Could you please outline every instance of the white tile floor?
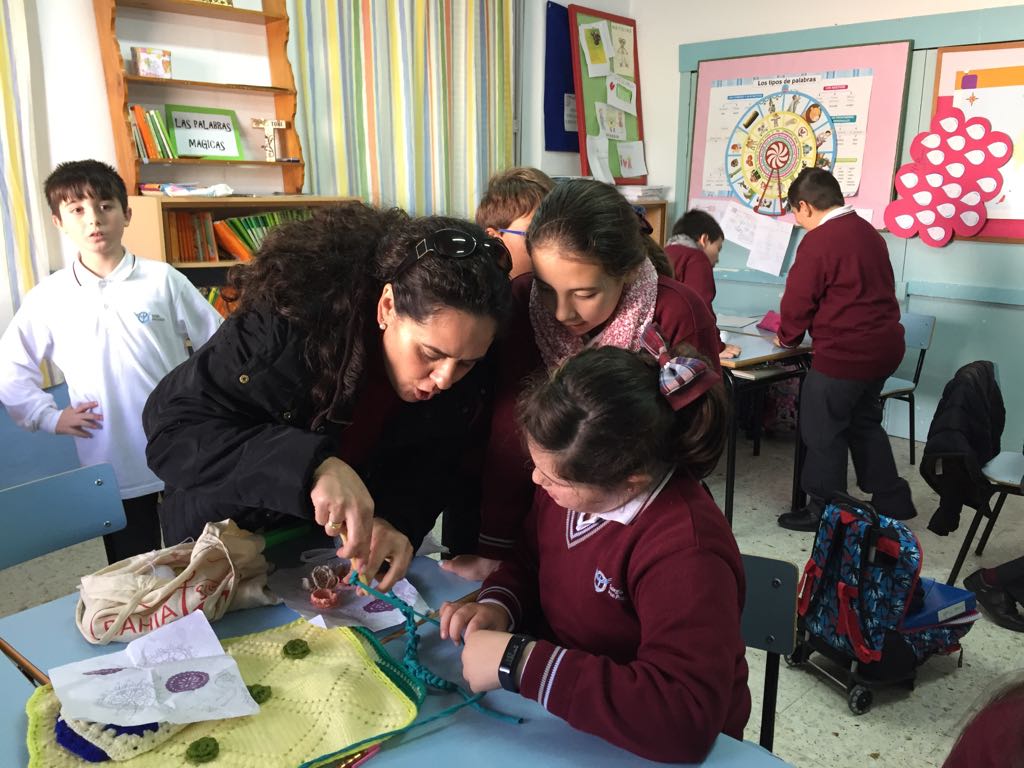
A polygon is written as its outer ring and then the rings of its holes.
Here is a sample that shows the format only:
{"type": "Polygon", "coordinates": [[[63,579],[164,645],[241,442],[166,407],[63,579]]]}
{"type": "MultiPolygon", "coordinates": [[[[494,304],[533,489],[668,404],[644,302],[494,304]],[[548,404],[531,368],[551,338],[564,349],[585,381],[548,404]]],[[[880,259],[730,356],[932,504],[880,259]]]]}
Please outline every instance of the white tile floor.
{"type": "MultiPolygon", "coordinates": [[[[941,766],[969,708],[1004,675],[1024,666],[1024,636],[1006,631],[982,619],[964,639],[964,666],[958,669],[956,657],[931,658],[921,669],[915,691],[896,688],[878,691],[872,710],[858,718],[848,710],[844,693],[811,670],[781,668],[774,752],[797,766],[901,766],[941,766]]],[[[741,440],[738,460],[734,528],[742,552],[789,560],[802,568],[814,536],[786,531],[776,526],[775,517],[787,509],[791,479],[792,443],[788,437],[766,438],[760,458],[750,456],[750,444],[741,440]]],[[[102,546],[97,539],[0,572],[0,616],[72,592],[80,576],[95,571],[105,564],[102,546]]],[[[941,539],[925,529],[937,500],[914,467],[908,466],[906,441],[892,439],[899,469],[911,484],[919,516],[909,524],[920,538],[925,554],[923,574],[945,580],[961,541],[957,535],[941,539]]],[[[963,567],[963,577],[982,565],[994,565],[1020,555],[1024,548],[1024,499],[1010,496],[985,554],[980,561],[971,553],[963,567]]],[[[753,709],[745,737],[758,740],[764,659],[760,652],[748,652],[753,709]]],[[[709,486],[719,500],[724,494],[724,478],[721,470],[710,478],[709,486]]],[[[959,535],[970,521],[967,512],[959,535]]]]}

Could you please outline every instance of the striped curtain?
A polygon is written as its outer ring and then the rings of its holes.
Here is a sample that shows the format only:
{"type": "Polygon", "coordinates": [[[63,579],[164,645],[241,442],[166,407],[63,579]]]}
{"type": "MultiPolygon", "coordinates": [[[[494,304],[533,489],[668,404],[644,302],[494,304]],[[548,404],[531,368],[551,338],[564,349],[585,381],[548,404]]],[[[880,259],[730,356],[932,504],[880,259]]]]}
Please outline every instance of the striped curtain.
{"type": "Polygon", "coordinates": [[[4,264],[0,281],[0,330],[5,327],[21,303],[21,299],[47,272],[46,244],[40,208],[40,185],[36,169],[29,70],[30,56],[26,25],[24,0],[0,0],[0,102],[3,108],[0,123],[0,251],[4,264]]]}
{"type": "Polygon", "coordinates": [[[302,138],[306,167],[306,192],[324,195],[354,195],[378,204],[401,206],[414,215],[441,214],[472,216],[490,175],[513,164],[513,0],[293,0],[288,0],[292,34],[289,44],[298,93],[297,127],[302,138]]]}

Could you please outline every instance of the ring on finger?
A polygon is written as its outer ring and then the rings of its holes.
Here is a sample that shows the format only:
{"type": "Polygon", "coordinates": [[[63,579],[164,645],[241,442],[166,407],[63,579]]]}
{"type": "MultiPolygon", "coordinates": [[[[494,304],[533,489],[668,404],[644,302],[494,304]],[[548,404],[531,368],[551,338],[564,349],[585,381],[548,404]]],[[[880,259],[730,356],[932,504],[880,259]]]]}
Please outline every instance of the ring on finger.
{"type": "Polygon", "coordinates": [[[339,522],[334,521],[330,521],[326,524],[325,528],[332,530],[338,530],[342,528],[343,524],[339,522]]]}

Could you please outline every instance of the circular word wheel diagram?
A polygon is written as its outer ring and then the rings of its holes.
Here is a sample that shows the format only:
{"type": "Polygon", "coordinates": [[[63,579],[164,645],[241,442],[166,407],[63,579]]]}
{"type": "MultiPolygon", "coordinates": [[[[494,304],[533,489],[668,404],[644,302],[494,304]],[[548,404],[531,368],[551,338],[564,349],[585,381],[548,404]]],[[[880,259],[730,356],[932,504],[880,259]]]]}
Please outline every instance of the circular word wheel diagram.
{"type": "Polygon", "coordinates": [[[735,126],[729,140],[725,159],[728,178],[733,192],[745,204],[760,214],[778,216],[788,212],[787,194],[789,186],[803,168],[816,166],[832,171],[836,154],[835,127],[831,117],[818,100],[804,93],[784,90],[764,96],[745,112],[735,126]]]}

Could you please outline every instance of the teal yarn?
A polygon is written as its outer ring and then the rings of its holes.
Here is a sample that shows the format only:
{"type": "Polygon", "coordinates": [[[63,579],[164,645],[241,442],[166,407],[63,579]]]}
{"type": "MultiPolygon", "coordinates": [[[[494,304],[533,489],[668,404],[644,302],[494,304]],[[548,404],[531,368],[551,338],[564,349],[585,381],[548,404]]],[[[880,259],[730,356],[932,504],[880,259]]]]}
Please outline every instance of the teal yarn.
{"type": "Polygon", "coordinates": [[[406,639],[406,650],[403,657],[403,664],[409,673],[429,686],[442,691],[459,693],[463,700],[427,718],[413,722],[408,726],[373,736],[334,752],[323,755],[301,764],[298,768],[313,768],[331,760],[356,752],[365,747],[405,733],[430,723],[447,717],[468,706],[482,713],[508,723],[521,724],[525,719],[488,709],[480,703],[485,694],[471,694],[456,684],[434,673],[420,662],[418,656],[420,637],[417,631],[416,617],[440,626],[437,618],[416,611],[392,592],[382,593],[359,580],[357,573],[352,572],[347,579],[348,583],[362,589],[374,597],[386,602],[403,614],[406,639]]]}
{"type": "Polygon", "coordinates": [[[348,583],[387,603],[402,613],[404,617],[404,629],[406,637],[406,648],[403,658],[403,664],[409,673],[429,686],[442,691],[457,693],[465,700],[451,711],[467,705],[485,714],[508,722],[521,723],[523,719],[494,711],[479,704],[484,694],[471,694],[456,684],[436,674],[419,661],[419,645],[421,638],[417,631],[416,617],[440,626],[439,620],[432,616],[418,612],[391,591],[387,593],[380,592],[360,580],[357,573],[352,571],[347,579],[348,583]]]}

